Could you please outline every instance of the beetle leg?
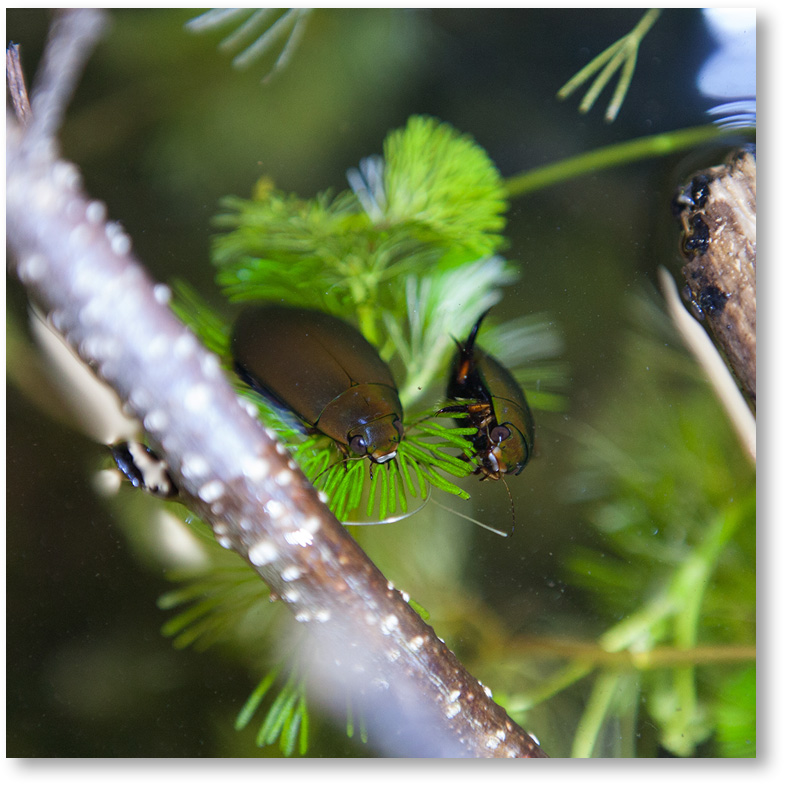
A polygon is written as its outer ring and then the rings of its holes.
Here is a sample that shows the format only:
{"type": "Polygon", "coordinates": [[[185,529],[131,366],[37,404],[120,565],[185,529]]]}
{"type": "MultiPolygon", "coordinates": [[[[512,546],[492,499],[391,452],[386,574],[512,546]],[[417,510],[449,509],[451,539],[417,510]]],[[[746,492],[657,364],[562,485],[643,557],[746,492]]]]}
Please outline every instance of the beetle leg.
{"type": "Polygon", "coordinates": [[[119,470],[132,485],[160,498],[171,499],[178,497],[179,492],[169,472],[167,464],[153,451],[145,445],[139,442],[121,442],[108,446],[119,470]]]}

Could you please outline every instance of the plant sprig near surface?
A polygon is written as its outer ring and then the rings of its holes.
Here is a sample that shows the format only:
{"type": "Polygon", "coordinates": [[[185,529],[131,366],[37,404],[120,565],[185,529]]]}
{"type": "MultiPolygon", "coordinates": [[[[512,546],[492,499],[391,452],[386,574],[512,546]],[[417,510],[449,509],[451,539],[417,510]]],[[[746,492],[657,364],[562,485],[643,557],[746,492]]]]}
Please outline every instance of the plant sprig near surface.
{"type": "Polygon", "coordinates": [[[624,101],[634,74],[640,45],[644,37],[660,16],[661,10],[649,8],[634,29],[611,45],[568,81],[557,93],[558,98],[565,99],[586,81],[596,74],[594,81],[581,102],[579,109],[580,113],[587,113],[591,109],[599,95],[616,72],[621,71],[618,83],[605,114],[605,120],[609,123],[614,121],[624,101]]]}
{"type": "MultiPolygon", "coordinates": [[[[217,227],[226,231],[214,240],[213,259],[219,270],[217,282],[231,301],[274,300],[318,308],[354,322],[388,361],[394,349],[382,341],[384,323],[404,320],[411,301],[409,278],[434,277],[465,265],[479,265],[503,245],[504,212],[507,208],[502,178],[483,149],[448,125],[429,117],[413,117],[403,130],[391,133],[385,143],[385,156],[366,159],[348,175],[352,189],[333,195],[326,191],[313,199],[304,199],[277,191],[265,180],[253,199],[227,198],[222,204],[227,210],[216,218],[217,227]]],[[[484,307],[483,298],[500,298],[499,287],[512,281],[512,266],[492,262],[492,275],[465,292],[474,296],[454,311],[464,317],[450,327],[459,332],[467,331],[484,307]]],[[[418,318],[427,325],[435,309],[447,307],[442,298],[418,318]]]]}
{"type": "Polygon", "coordinates": [[[188,21],[185,26],[192,33],[203,33],[235,24],[239,26],[220,42],[219,49],[227,52],[243,48],[232,60],[233,67],[244,69],[278,47],[283,38],[283,43],[273,65],[263,79],[266,83],[288,64],[302,37],[311,9],[304,8],[278,9],[267,8],[254,10],[237,8],[233,9],[212,9],[188,21]]]}

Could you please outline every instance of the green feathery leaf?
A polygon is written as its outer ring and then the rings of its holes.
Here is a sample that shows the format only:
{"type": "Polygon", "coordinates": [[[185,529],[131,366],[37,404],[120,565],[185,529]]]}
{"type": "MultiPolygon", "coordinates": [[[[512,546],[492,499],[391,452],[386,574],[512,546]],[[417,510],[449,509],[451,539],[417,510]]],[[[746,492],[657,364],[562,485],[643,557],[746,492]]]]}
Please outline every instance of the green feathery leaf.
{"type": "Polygon", "coordinates": [[[661,13],[660,9],[649,9],[644,15],[634,29],[611,45],[569,80],[557,93],[558,98],[565,99],[592,76],[598,74],[578,107],[581,113],[586,113],[591,109],[601,92],[616,72],[621,70],[619,81],[605,115],[606,122],[611,123],[616,118],[629,88],[635,69],[640,44],[661,13]]]}
{"type": "Polygon", "coordinates": [[[405,128],[390,133],[384,143],[384,188],[386,200],[385,220],[392,223],[408,223],[414,231],[425,230],[425,235],[437,238],[450,247],[450,259],[463,263],[492,255],[502,246],[507,204],[502,178],[485,151],[471,137],[432,117],[412,116],[405,128]]]}

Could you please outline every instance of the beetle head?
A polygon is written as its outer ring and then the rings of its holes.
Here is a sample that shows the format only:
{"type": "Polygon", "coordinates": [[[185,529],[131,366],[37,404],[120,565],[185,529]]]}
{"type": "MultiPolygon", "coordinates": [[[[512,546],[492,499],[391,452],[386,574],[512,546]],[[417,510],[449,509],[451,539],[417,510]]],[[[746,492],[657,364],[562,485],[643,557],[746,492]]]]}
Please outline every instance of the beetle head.
{"type": "Polygon", "coordinates": [[[508,473],[516,475],[520,474],[533,454],[532,445],[525,435],[510,422],[495,425],[490,431],[489,438],[492,446],[484,458],[484,464],[481,470],[486,476],[498,480],[502,474],[508,473]]]}
{"type": "Polygon", "coordinates": [[[384,463],[396,457],[399,443],[403,435],[403,426],[397,414],[393,413],[362,424],[352,429],[347,435],[347,441],[350,452],[359,457],[368,456],[374,463],[384,463]]]}

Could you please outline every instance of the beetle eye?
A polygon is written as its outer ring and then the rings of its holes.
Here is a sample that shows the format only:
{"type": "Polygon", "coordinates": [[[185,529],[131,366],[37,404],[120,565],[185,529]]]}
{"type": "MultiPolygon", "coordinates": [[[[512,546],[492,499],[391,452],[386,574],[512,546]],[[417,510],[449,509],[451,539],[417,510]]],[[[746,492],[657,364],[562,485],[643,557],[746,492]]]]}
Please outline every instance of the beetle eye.
{"type": "Polygon", "coordinates": [[[511,432],[508,427],[502,425],[498,425],[491,430],[490,437],[492,443],[497,444],[511,437],[511,432]]]}
{"type": "Polygon", "coordinates": [[[352,451],[357,454],[361,456],[367,454],[367,444],[365,440],[362,436],[358,435],[351,438],[349,442],[349,446],[352,451]]]}
{"type": "Polygon", "coordinates": [[[404,429],[402,423],[399,419],[394,419],[394,426],[399,436],[399,438],[403,438],[404,433],[404,429]]]}

